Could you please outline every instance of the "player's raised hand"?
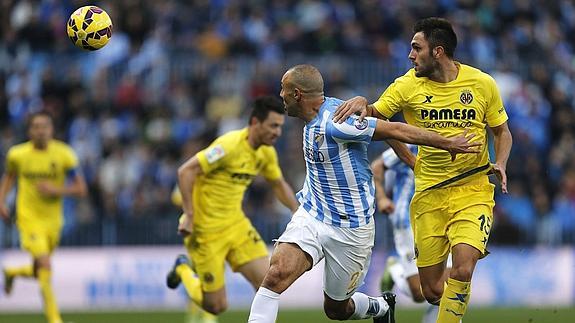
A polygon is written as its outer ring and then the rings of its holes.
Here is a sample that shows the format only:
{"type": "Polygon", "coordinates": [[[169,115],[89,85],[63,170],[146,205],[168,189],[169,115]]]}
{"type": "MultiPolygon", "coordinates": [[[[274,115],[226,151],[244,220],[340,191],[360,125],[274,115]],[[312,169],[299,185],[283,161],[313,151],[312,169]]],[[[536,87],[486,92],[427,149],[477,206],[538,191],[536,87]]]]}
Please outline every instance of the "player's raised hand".
{"type": "Polygon", "coordinates": [[[189,214],[184,214],[181,218],[178,227],[178,234],[184,236],[188,235],[192,233],[192,216],[188,215],[189,214]]]}
{"type": "Polygon", "coordinates": [[[367,114],[367,107],[368,103],[366,98],[361,96],[357,96],[347,100],[338,107],[333,117],[333,121],[337,123],[343,123],[350,115],[359,113],[359,119],[361,122],[367,114]]]}
{"type": "Polygon", "coordinates": [[[507,184],[506,167],[498,164],[492,164],[492,165],[490,173],[495,174],[500,182],[501,186],[502,193],[507,194],[508,192],[507,188],[507,184]]]}
{"type": "Polygon", "coordinates": [[[393,201],[386,197],[382,197],[377,200],[377,207],[379,212],[386,214],[390,214],[394,212],[395,208],[393,201]]]}
{"type": "Polygon", "coordinates": [[[464,129],[464,133],[452,138],[449,146],[447,150],[450,152],[452,161],[454,161],[457,154],[466,153],[478,153],[481,151],[480,146],[483,144],[478,142],[474,143],[470,141],[475,137],[475,134],[468,134],[468,129],[464,129]]]}

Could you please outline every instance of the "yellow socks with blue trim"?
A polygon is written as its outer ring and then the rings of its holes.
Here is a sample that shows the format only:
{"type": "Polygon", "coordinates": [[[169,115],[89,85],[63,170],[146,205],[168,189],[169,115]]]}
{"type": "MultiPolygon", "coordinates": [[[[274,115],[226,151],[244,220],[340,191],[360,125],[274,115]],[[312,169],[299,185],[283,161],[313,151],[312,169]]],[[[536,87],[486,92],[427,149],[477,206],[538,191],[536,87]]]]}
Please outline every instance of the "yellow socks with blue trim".
{"type": "Polygon", "coordinates": [[[38,281],[40,286],[41,294],[43,298],[45,315],[49,323],[61,323],[62,321],[58,307],[57,308],[56,298],[53,292],[51,281],[51,270],[42,268],[38,268],[38,281]]]}
{"type": "Polygon", "coordinates": [[[195,303],[200,306],[202,306],[203,298],[201,287],[201,283],[198,277],[197,278],[189,265],[185,264],[181,264],[176,267],[176,272],[179,276],[183,284],[188,295],[192,300],[195,303]]]}
{"type": "Polygon", "coordinates": [[[471,282],[464,282],[449,278],[440,302],[439,313],[437,323],[459,323],[466,311],[470,296],[470,290],[471,282]]]}

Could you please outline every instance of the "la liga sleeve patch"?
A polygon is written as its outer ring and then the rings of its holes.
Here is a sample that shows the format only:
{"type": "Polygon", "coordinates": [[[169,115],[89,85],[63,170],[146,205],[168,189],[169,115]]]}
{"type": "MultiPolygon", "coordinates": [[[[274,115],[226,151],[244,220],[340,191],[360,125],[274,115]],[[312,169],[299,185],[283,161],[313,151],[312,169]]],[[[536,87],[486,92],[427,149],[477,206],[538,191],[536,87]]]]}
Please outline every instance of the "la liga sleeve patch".
{"type": "Polygon", "coordinates": [[[225,152],[222,146],[220,145],[216,145],[210,149],[205,153],[207,162],[211,164],[217,161],[223,157],[225,156],[225,152]]]}

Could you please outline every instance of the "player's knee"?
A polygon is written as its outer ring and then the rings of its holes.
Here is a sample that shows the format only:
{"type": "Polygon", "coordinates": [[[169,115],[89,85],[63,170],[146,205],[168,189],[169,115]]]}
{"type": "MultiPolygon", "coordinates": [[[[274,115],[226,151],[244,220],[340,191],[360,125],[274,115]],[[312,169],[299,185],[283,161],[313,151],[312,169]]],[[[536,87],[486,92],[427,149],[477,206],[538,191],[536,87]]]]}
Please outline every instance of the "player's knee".
{"type": "Polygon", "coordinates": [[[441,299],[443,293],[443,289],[439,286],[423,286],[422,289],[423,296],[428,303],[433,305],[437,305],[441,299]]]}
{"type": "Polygon", "coordinates": [[[35,259],[34,258],[33,268],[34,266],[34,271],[36,274],[38,269],[50,270],[51,268],[51,262],[49,257],[46,256],[42,256],[35,259]]]}
{"type": "Polygon", "coordinates": [[[262,285],[270,290],[277,291],[282,289],[282,282],[287,278],[289,274],[287,270],[280,265],[272,263],[263,281],[262,285]]]}
{"type": "Polygon", "coordinates": [[[424,297],[420,288],[413,288],[415,289],[411,289],[412,295],[412,300],[417,303],[421,303],[427,300],[424,297]]]}
{"type": "Polygon", "coordinates": [[[350,315],[346,312],[346,308],[342,306],[324,305],[324,311],[327,317],[332,320],[346,320],[348,319],[350,315]]]}
{"type": "Polygon", "coordinates": [[[204,302],[203,306],[202,306],[204,310],[212,314],[217,315],[218,315],[222,313],[227,309],[227,303],[224,299],[223,301],[208,302],[204,302]]]}
{"type": "Polygon", "coordinates": [[[460,281],[471,281],[474,266],[470,264],[468,265],[463,264],[465,265],[461,265],[451,268],[449,276],[454,279],[460,281]]]}

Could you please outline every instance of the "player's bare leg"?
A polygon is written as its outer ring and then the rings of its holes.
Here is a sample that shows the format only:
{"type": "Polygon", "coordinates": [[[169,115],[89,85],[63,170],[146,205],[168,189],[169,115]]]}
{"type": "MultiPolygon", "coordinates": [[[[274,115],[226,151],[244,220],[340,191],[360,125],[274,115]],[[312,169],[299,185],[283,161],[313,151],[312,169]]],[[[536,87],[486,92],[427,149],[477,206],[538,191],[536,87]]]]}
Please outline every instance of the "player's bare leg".
{"type": "Polygon", "coordinates": [[[217,322],[217,317],[213,314],[208,312],[203,309],[203,305],[204,295],[201,289],[201,283],[195,272],[193,271],[191,262],[186,255],[178,255],[172,268],[166,278],[166,284],[171,289],[176,289],[182,282],[191,301],[195,305],[191,305],[188,307],[194,311],[189,311],[190,321],[194,321],[198,319],[203,323],[212,323],[217,322]]]}
{"type": "MultiPolygon", "coordinates": [[[[225,287],[224,287],[212,292],[206,292],[201,290],[201,283],[199,279],[192,269],[188,258],[184,255],[179,255],[176,260],[172,269],[168,274],[166,282],[169,288],[174,289],[178,287],[180,283],[183,283],[188,295],[193,302],[210,314],[217,315],[221,313],[227,309],[227,303],[225,287]]],[[[209,319],[214,320],[216,318],[207,315],[209,319]]]]}
{"type": "Polygon", "coordinates": [[[312,268],[313,264],[312,258],[295,244],[289,243],[279,243],[275,249],[271,258],[270,265],[262,284],[253,300],[249,317],[248,322],[257,323],[273,323],[276,319],[279,306],[279,295],[283,292],[304,273],[308,270],[312,268]]]}
{"type": "Polygon", "coordinates": [[[446,286],[441,300],[438,318],[437,322],[446,323],[458,323],[465,314],[470,297],[471,283],[472,276],[476,265],[481,255],[480,251],[468,244],[460,243],[452,247],[452,257],[453,265],[450,271],[446,286]]]}
{"type": "Polygon", "coordinates": [[[213,292],[203,292],[203,299],[202,308],[206,311],[214,315],[218,315],[226,310],[228,306],[225,287],[223,287],[213,292]]]}
{"type": "MultiPolygon", "coordinates": [[[[435,323],[437,319],[439,310],[439,306],[437,305],[432,305],[430,304],[424,313],[424,314],[421,321],[423,323],[435,323]]],[[[449,275],[451,267],[450,267],[448,267],[444,272],[443,276],[442,281],[446,282],[449,277],[449,275]]],[[[425,300],[421,291],[419,276],[420,275],[417,275],[418,279],[417,280],[417,286],[413,286],[418,289],[423,301],[425,300]]],[[[451,266],[451,262],[449,262],[449,265],[451,266]]],[[[412,286],[411,283],[410,286],[412,286]]]]}
{"type": "Polygon", "coordinates": [[[277,293],[281,294],[304,273],[312,268],[313,264],[312,258],[295,244],[289,243],[279,243],[273,253],[270,263],[269,269],[268,269],[263,282],[261,286],[269,289],[277,293]]]}
{"type": "Polygon", "coordinates": [[[445,262],[444,262],[430,266],[424,267],[418,267],[422,291],[423,295],[427,302],[433,305],[438,305],[440,301],[443,294],[444,286],[444,280],[445,262]]]}

